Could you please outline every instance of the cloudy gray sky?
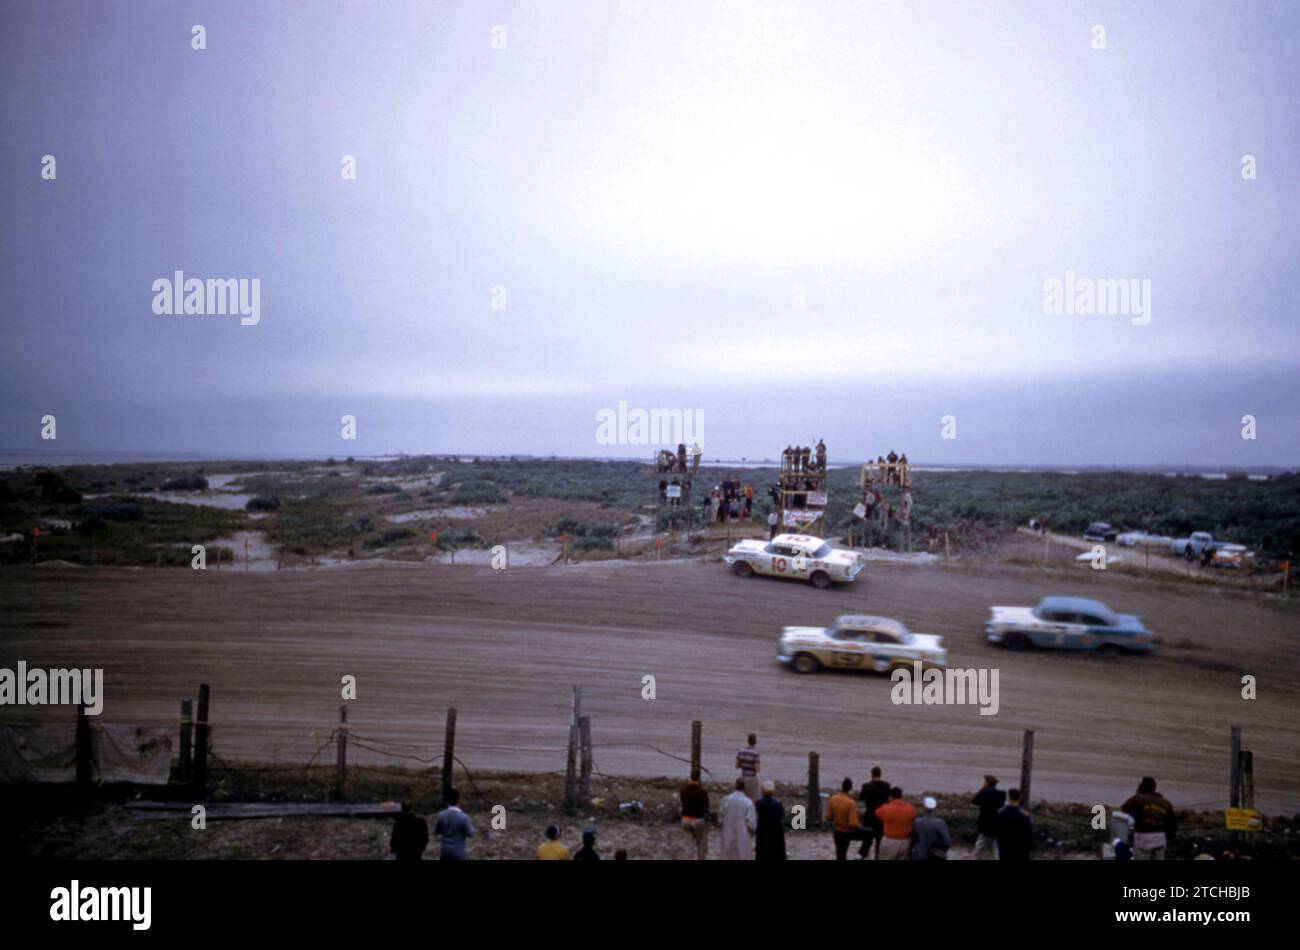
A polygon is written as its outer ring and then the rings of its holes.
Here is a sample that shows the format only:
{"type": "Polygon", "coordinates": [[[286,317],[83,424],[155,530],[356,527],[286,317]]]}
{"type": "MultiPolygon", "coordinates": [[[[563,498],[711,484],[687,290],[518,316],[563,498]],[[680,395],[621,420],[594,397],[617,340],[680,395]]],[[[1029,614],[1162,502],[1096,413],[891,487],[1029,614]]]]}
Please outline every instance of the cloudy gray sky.
{"type": "Polygon", "coordinates": [[[596,412],[619,404],[700,411],[708,457],[771,456],[787,443],[826,437],[833,459],[897,450],[934,463],[1294,465],[1300,461],[1298,250],[1300,246],[1300,4],[1292,2],[1038,3],[421,3],[210,3],[5,3],[0,10],[0,314],[3,324],[0,448],[302,454],[446,451],[637,456],[646,448],[598,444],[596,412]],[[179,269],[189,277],[259,279],[262,318],[154,314],[152,282],[179,269]],[[1149,317],[1044,313],[1044,281],[1076,277],[1150,281],[1149,317]],[[57,444],[40,440],[42,415],[57,416],[57,444]],[[357,440],[340,439],[341,415],[357,417],[357,440]],[[1242,440],[1242,416],[1255,416],[1258,438],[1242,440]],[[206,28],[206,49],[192,49],[193,25],[206,28]],[[345,155],[356,156],[355,181],[340,174],[345,155]],[[57,178],[42,178],[43,156],[55,156],[57,178]],[[942,439],[941,418],[951,415],[957,438],[942,439]]]}

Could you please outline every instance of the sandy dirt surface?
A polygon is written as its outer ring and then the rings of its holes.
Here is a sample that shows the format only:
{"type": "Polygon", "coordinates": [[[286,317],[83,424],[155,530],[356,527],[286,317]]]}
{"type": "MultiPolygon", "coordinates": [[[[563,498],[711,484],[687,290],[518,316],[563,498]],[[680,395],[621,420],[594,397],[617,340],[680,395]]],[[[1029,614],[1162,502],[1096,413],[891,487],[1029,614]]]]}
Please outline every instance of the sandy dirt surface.
{"type": "MultiPolygon", "coordinates": [[[[214,748],[224,758],[305,764],[327,740],[338,718],[341,676],[357,676],[357,698],[349,704],[353,763],[419,766],[439,754],[446,706],[459,708],[457,755],[469,768],[546,772],[563,768],[571,684],[583,684],[584,711],[592,717],[596,768],[608,776],[680,775],[693,718],[704,722],[704,765],[725,781],[746,732],[759,733],[765,774],[793,784],[805,780],[808,751],[819,751],[824,788],[877,764],[903,789],[968,792],[991,770],[1013,785],[1019,772],[1022,729],[1036,729],[1034,798],[1117,804],[1149,773],[1179,807],[1222,806],[1227,786],[1229,725],[1239,724],[1254,756],[1257,805],[1267,812],[1300,812],[1300,669],[1297,612],[1254,594],[1110,574],[996,564],[872,564],[855,588],[824,591],[787,581],[735,577],[713,561],[607,562],[562,567],[386,566],[340,572],[272,572],[88,569],[55,572],[13,567],[0,572],[0,665],[104,667],[106,722],[170,724],[201,681],[211,684],[214,748]],[[793,674],[773,662],[780,624],[827,624],[840,612],[897,616],[919,631],[943,634],[954,666],[999,668],[1001,709],[983,717],[976,706],[895,706],[886,678],[855,673],[793,674]],[[985,645],[981,631],[990,604],[1032,604],[1045,592],[1097,596],[1123,611],[1141,614],[1161,638],[1158,656],[1115,658],[1055,653],[1010,654],[985,645]],[[1258,699],[1241,699],[1241,674],[1259,676],[1258,699]],[[645,675],[655,676],[656,699],[641,698],[645,675]],[[394,759],[373,750],[403,751],[410,759],[394,759]]],[[[0,706],[0,723],[73,719],[67,708],[0,706]]]]}

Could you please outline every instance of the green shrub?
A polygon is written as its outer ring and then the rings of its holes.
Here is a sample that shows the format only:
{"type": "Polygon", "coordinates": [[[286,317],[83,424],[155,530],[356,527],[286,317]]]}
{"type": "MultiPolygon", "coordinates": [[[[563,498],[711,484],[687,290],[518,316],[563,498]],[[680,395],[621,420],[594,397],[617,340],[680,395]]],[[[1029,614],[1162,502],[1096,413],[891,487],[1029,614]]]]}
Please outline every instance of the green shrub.
{"type": "Polygon", "coordinates": [[[184,476],[165,481],[162,486],[162,491],[206,491],[209,487],[209,481],[204,476],[184,476]]]}

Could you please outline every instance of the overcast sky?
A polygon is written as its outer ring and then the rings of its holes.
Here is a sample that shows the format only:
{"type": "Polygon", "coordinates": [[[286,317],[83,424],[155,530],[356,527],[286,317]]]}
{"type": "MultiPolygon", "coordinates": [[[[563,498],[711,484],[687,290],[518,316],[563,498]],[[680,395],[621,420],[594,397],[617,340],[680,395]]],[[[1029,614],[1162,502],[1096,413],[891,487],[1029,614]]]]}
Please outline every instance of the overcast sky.
{"type": "Polygon", "coordinates": [[[598,444],[596,412],[619,405],[701,412],[707,457],[771,457],[788,443],[826,438],[833,461],[899,450],[930,463],[1295,465],[1300,462],[1300,107],[1300,3],[707,3],[167,3],[6,3],[0,6],[0,312],[3,323],[0,448],[355,455],[400,451],[640,456],[650,448],[598,444]],[[261,318],[154,314],[152,282],[180,270],[188,277],[259,279],[261,318]],[[1044,281],[1079,278],[1150,281],[1147,316],[1045,313],[1044,281]],[[56,415],[57,442],[40,440],[43,415],[56,415]],[[341,439],[342,415],[356,416],[356,441],[341,439]],[[1257,439],[1242,439],[1242,416],[1255,416],[1257,439]],[[193,25],[205,27],[206,50],[192,49],[193,25]],[[57,178],[42,178],[43,156],[54,155],[57,178]],[[343,156],[355,156],[356,180],[342,176],[343,156]],[[943,439],[942,417],[954,417],[956,438],[943,439]]]}

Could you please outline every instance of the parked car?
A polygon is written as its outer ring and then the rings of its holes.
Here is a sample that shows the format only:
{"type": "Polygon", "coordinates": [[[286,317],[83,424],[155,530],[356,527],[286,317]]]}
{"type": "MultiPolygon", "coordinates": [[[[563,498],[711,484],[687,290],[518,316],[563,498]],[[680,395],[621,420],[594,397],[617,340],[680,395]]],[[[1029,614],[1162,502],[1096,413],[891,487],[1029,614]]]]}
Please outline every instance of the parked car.
{"type": "Polygon", "coordinates": [[[810,581],[814,586],[825,589],[835,583],[851,583],[862,570],[862,564],[854,551],[835,548],[823,539],[807,535],[781,534],[769,541],[749,539],[741,541],[731,547],[724,560],[740,577],[761,574],[810,581]]]}
{"type": "Polygon", "coordinates": [[[1215,549],[1209,566],[1232,569],[1242,569],[1249,566],[1249,562],[1253,561],[1254,552],[1248,550],[1245,545],[1231,543],[1222,545],[1215,549]]]}
{"type": "Polygon", "coordinates": [[[1106,542],[1115,541],[1117,537],[1117,530],[1107,523],[1101,522],[1090,523],[1083,533],[1083,539],[1096,542],[1106,542]]]}
{"type": "Polygon", "coordinates": [[[1141,530],[1119,533],[1116,540],[1121,546],[1143,548],[1149,547],[1163,551],[1168,549],[1174,539],[1168,536],[1154,534],[1141,530]]]}
{"type": "Polygon", "coordinates": [[[984,631],[989,642],[1012,650],[1045,649],[1090,650],[1106,653],[1151,653],[1154,647],[1154,634],[1145,627],[1138,616],[1114,613],[1107,605],[1095,600],[1075,597],[1047,596],[1035,607],[994,606],[984,631]]]}
{"type": "Polygon", "coordinates": [[[784,627],[780,638],[777,660],[800,673],[812,673],[822,668],[861,669],[884,673],[898,667],[912,668],[913,662],[920,661],[925,669],[945,667],[947,654],[941,636],[911,632],[901,621],[877,616],[846,615],[838,617],[830,628],[794,626],[784,627]]]}
{"type": "Polygon", "coordinates": [[[1170,545],[1170,553],[1176,556],[1186,556],[1189,549],[1194,556],[1200,556],[1207,547],[1212,551],[1219,547],[1209,532],[1194,532],[1187,538],[1173,540],[1170,545]]]}

